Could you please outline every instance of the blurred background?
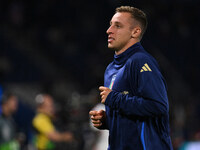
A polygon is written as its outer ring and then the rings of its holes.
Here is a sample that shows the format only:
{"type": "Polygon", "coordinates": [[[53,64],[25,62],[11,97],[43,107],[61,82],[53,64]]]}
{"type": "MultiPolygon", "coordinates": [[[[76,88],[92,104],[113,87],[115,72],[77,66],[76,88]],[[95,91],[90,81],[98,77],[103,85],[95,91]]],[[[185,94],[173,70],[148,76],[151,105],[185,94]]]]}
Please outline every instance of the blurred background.
{"type": "MultiPolygon", "coordinates": [[[[55,126],[61,130],[69,130],[75,134],[76,142],[71,145],[70,150],[90,150],[99,134],[92,130],[89,124],[89,118],[88,113],[96,104],[100,102],[99,96],[98,87],[103,84],[103,75],[107,65],[112,61],[114,52],[107,49],[107,38],[106,31],[109,26],[109,22],[114,12],[116,7],[123,5],[129,5],[137,7],[145,11],[148,17],[149,25],[142,41],[143,47],[158,60],[162,72],[168,84],[168,93],[170,105],[170,114],[171,136],[175,150],[180,148],[187,142],[196,141],[200,140],[200,90],[199,86],[200,66],[199,60],[200,54],[200,38],[199,33],[200,17],[200,1],[196,0],[125,0],[102,0],[98,1],[90,0],[36,0],[32,1],[14,0],[0,0],[0,93],[7,91],[12,91],[17,95],[19,102],[19,106],[17,111],[14,116],[16,124],[17,130],[24,139],[22,150],[29,150],[33,136],[32,119],[35,114],[35,96],[40,93],[48,93],[53,96],[56,106],[56,119],[54,120],[55,126]]],[[[64,143],[59,143],[56,150],[65,150],[64,143]]]]}

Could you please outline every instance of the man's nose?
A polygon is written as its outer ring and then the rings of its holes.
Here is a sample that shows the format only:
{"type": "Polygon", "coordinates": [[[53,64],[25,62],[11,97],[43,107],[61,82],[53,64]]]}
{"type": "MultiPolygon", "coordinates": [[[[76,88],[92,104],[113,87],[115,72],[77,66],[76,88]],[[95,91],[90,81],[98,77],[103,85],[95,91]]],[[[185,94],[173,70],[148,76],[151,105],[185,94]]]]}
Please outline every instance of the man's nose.
{"type": "Polygon", "coordinates": [[[111,26],[107,29],[106,33],[108,34],[112,33],[112,26],[111,26]]]}

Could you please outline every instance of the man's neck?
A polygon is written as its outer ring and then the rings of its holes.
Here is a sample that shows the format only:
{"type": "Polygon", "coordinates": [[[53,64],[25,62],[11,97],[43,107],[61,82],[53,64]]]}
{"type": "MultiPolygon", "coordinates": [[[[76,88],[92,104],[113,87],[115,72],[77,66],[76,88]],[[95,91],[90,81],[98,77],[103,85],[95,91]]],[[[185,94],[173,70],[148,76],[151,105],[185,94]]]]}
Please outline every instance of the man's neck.
{"type": "Polygon", "coordinates": [[[126,51],[128,48],[137,43],[141,41],[139,40],[135,40],[129,43],[124,47],[120,50],[116,51],[115,52],[116,55],[118,55],[126,51]]]}

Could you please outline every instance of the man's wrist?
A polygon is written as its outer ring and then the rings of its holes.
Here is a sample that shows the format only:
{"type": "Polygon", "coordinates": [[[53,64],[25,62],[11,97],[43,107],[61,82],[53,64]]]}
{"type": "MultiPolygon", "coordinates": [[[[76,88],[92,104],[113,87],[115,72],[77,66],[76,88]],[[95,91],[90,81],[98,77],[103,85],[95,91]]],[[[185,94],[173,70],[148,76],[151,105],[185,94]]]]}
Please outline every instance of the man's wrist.
{"type": "Polygon", "coordinates": [[[113,101],[112,94],[113,96],[114,91],[111,91],[108,95],[105,101],[105,105],[110,106],[112,105],[113,101]]]}

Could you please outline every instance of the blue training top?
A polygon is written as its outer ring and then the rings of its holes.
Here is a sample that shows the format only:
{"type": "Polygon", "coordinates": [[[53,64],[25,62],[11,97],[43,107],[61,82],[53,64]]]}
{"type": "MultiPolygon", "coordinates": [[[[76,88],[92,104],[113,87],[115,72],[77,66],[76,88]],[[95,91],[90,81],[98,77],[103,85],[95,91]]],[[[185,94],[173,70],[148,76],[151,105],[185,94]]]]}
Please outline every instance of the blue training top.
{"type": "Polygon", "coordinates": [[[169,110],[167,94],[165,81],[159,69],[158,65],[156,61],[151,55],[146,52],[139,42],[138,42],[119,55],[114,55],[114,61],[109,64],[105,72],[104,81],[104,86],[109,88],[113,90],[108,96],[105,102],[106,108],[106,115],[107,117],[106,122],[102,128],[109,130],[109,145],[108,150],[173,150],[172,146],[171,141],[169,134],[169,116],[168,112],[169,110]]]}

